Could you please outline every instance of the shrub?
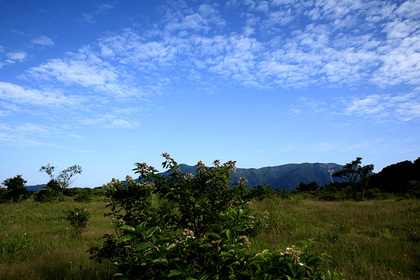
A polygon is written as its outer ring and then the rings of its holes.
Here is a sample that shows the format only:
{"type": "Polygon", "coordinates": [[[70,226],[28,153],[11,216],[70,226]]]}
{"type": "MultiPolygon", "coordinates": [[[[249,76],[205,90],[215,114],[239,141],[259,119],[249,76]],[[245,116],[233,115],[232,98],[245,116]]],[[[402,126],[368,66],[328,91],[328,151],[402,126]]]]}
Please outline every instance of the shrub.
{"type": "Polygon", "coordinates": [[[0,187],[0,203],[2,203],[6,202],[10,200],[9,195],[8,196],[9,191],[5,188],[0,187]]]}
{"type": "Polygon", "coordinates": [[[110,260],[116,265],[119,272],[113,277],[128,279],[304,279],[323,279],[327,272],[330,279],[341,279],[338,274],[327,270],[328,255],[312,255],[311,250],[315,242],[308,242],[301,248],[289,248],[283,253],[279,251],[270,253],[267,249],[260,253],[250,254],[248,248],[251,244],[249,238],[257,234],[262,228],[262,221],[256,218],[248,204],[253,199],[265,197],[267,187],[261,186],[248,190],[245,179],[241,178],[238,183],[229,182],[231,171],[235,169],[235,162],[230,161],[223,164],[216,160],[213,167],[207,167],[200,161],[197,165],[197,175],[183,173],[177,163],[167,154],[163,154],[165,160],[162,164],[164,168],[169,168],[167,175],[159,174],[156,169],[144,163],[137,163],[134,171],[140,175],[141,184],[128,176],[126,184],[114,179],[105,187],[111,213],[109,213],[117,233],[104,235],[102,247],[93,247],[89,250],[94,261],[110,260]]]}
{"type": "Polygon", "coordinates": [[[83,209],[79,207],[75,207],[75,208],[71,210],[69,209],[65,211],[65,219],[70,222],[71,226],[74,228],[77,235],[81,234],[81,233],[87,226],[90,217],[89,213],[87,209],[83,209]]]}
{"type": "Polygon", "coordinates": [[[7,192],[2,191],[2,196],[4,196],[5,197],[1,200],[10,200],[14,202],[18,202],[18,201],[27,199],[30,195],[29,191],[24,187],[24,186],[27,181],[22,178],[22,175],[16,175],[15,177],[6,179],[1,183],[7,188],[7,192]]]}
{"type": "Polygon", "coordinates": [[[407,185],[407,193],[412,197],[416,198],[420,198],[420,182],[418,181],[410,181],[407,185]]]}
{"type": "Polygon", "coordinates": [[[92,200],[88,190],[78,189],[75,196],[73,198],[74,201],[79,202],[91,202],[92,200]]]}
{"type": "Polygon", "coordinates": [[[58,196],[47,189],[41,188],[39,191],[34,194],[34,200],[38,202],[51,202],[58,199],[58,196]]]}

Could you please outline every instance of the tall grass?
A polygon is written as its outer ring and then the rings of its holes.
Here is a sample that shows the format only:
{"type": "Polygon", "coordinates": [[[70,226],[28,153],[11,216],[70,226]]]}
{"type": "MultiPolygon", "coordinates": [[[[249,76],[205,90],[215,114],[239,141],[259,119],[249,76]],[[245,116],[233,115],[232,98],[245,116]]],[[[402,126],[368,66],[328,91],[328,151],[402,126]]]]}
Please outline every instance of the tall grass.
{"type": "MultiPolygon", "coordinates": [[[[252,240],[252,251],[284,249],[309,238],[315,238],[322,243],[317,248],[319,253],[326,252],[333,257],[333,264],[339,271],[350,274],[349,279],[420,279],[420,200],[386,200],[355,202],[348,201],[340,202],[322,202],[307,199],[300,195],[284,198],[272,196],[260,202],[255,202],[251,205],[267,223],[263,232],[252,240]]],[[[18,203],[0,204],[0,279],[111,279],[114,272],[112,264],[108,263],[98,264],[93,263],[86,252],[91,246],[100,244],[100,238],[106,233],[113,233],[113,228],[109,219],[103,216],[107,211],[105,202],[98,200],[88,203],[79,203],[71,201],[48,203],[38,203],[31,200],[18,203]],[[86,230],[78,237],[71,226],[64,218],[63,211],[77,206],[88,209],[91,217],[86,230]]]]}
{"type": "Polygon", "coordinates": [[[420,200],[381,200],[358,202],[347,201],[341,202],[324,202],[309,200],[302,200],[295,198],[283,199],[273,196],[264,201],[254,203],[253,207],[266,219],[266,228],[263,234],[253,240],[254,250],[260,250],[266,248],[273,250],[289,247],[298,241],[316,237],[321,243],[317,250],[321,252],[326,252],[333,257],[334,263],[338,270],[344,273],[350,274],[349,279],[420,279],[420,200]]]}
{"type": "Polygon", "coordinates": [[[111,279],[112,269],[110,264],[97,265],[88,259],[89,255],[86,250],[95,244],[99,244],[99,239],[105,233],[111,232],[112,227],[108,219],[104,218],[105,208],[105,203],[99,201],[90,203],[76,203],[71,201],[48,203],[39,203],[28,200],[23,202],[10,204],[0,204],[0,279],[111,279]],[[63,211],[76,206],[83,207],[89,210],[91,217],[87,230],[77,237],[74,230],[64,218],[63,211]]]}

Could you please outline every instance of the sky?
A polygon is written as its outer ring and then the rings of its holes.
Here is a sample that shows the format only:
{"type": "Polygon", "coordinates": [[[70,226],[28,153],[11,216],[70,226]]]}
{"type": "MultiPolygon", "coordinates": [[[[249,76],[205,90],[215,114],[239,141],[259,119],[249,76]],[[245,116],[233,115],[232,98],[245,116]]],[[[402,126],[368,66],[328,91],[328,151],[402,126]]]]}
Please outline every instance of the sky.
{"type": "Polygon", "coordinates": [[[59,171],[75,164],[82,166],[82,172],[72,186],[91,187],[101,186],[115,178],[122,180],[128,175],[136,177],[132,170],[136,162],[145,162],[161,170],[162,153],[168,152],[178,163],[194,165],[201,160],[209,166],[216,158],[224,162],[235,159],[239,168],[256,168],[292,163],[315,162],[345,164],[361,156],[363,165],[374,164],[376,173],[389,164],[420,158],[420,1],[346,0],[314,0],[142,1],[63,1],[46,1],[0,0],[0,181],[20,174],[31,185],[47,183],[49,176],[38,171],[42,165],[52,164],[59,171]]]}

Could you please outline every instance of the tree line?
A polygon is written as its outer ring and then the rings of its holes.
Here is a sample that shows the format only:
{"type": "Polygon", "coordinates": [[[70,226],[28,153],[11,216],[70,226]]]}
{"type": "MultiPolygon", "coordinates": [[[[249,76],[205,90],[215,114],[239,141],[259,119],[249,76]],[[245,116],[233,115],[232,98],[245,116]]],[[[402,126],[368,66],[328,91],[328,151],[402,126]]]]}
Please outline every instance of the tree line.
{"type": "MultiPolygon", "coordinates": [[[[390,165],[384,168],[378,173],[373,173],[374,165],[362,165],[362,158],[359,157],[355,160],[346,164],[343,169],[333,174],[333,177],[344,179],[345,182],[335,182],[320,187],[315,181],[307,184],[301,182],[296,190],[296,192],[309,194],[321,200],[343,200],[347,199],[358,200],[385,198],[387,194],[393,194],[401,196],[420,198],[420,157],[412,162],[407,160],[390,165]]],[[[20,175],[6,179],[1,183],[4,187],[0,187],[0,202],[5,202],[9,201],[16,202],[27,199],[32,195],[35,201],[42,202],[46,202],[63,199],[66,196],[76,196],[75,199],[84,200],[90,200],[88,191],[84,190],[77,190],[69,188],[76,178],[77,175],[82,173],[82,167],[76,164],[65,169],[56,174],[56,167],[48,164],[40,168],[40,172],[46,173],[50,178],[49,182],[38,191],[33,194],[26,189],[25,184],[28,182],[20,175]]],[[[289,195],[291,191],[276,191],[284,193],[282,195],[289,195]]]]}
{"type": "MultiPolygon", "coordinates": [[[[40,172],[45,172],[50,177],[50,181],[37,192],[34,195],[35,201],[44,202],[53,200],[58,197],[60,198],[67,194],[69,186],[74,182],[75,176],[82,173],[82,167],[76,164],[63,170],[58,175],[54,175],[56,167],[52,166],[49,164],[40,168],[40,172]]],[[[0,202],[4,202],[9,201],[16,202],[27,199],[31,196],[31,192],[26,189],[25,184],[28,182],[22,178],[22,175],[16,175],[15,177],[6,179],[1,184],[6,188],[0,188],[0,202]]]]}
{"type": "Polygon", "coordinates": [[[385,194],[394,194],[403,196],[420,198],[420,157],[413,162],[409,161],[405,161],[390,165],[384,168],[378,173],[373,173],[374,165],[362,165],[362,158],[359,157],[355,160],[346,164],[343,169],[333,174],[333,177],[343,178],[346,181],[341,183],[334,182],[330,184],[320,187],[315,181],[308,184],[301,182],[297,190],[299,192],[308,192],[313,194],[324,200],[339,200],[348,199],[359,200],[379,198],[385,194]]]}

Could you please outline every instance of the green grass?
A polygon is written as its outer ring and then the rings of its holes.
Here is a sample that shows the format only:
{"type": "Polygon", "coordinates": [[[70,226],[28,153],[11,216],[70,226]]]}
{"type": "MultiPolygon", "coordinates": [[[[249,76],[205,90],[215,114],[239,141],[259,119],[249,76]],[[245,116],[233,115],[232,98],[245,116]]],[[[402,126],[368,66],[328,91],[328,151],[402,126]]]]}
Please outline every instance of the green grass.
{"type": "MultiPolygon", "coordinates": [[[[333,259],[333,265],[340,271],[351,275],[347,279],[420,279],[420,200],[384,200],[357,202],[346,201],[342,202],[325,202],[310,200],[296,194],[287,199],[283,199],[273,196],[261,202],[256,202],[251,205],[266,220],[266,227],[263,233],[252,240],[252,251],[284,249],[296,245],[297,241],[315,237],[321,244],[316,248],[319,253],[326,251],[333,259]]],[[[48,203],[39,203],[29,200],[24,202],[0,204],[0,279],[110,279],[114,271],[110,263],[96,264],[89,260],[89,254],[85,251],[94,245],[101,244],[99,239],[103,234],[114,232],[109,219],[104,217],[105,203],[98,200],[88,203],[79,203],[71,201],[48,203]],[[88,209],[91,216],[87,229],[78,237],[69,224],[63,217],[63,210],[77,206],[88,209]]]]}
{"type": "Polygon", "coordinates": [[[253,207],[264,216],[267,225],[265,232],[253,240],[254,245],[253,250],[258,251],[266,248],[271,250],[289,248],[298,241],[315,238],[322,243],[316,249],[320,252],[326,252],[333,257],[334,265],[341,272],[350,274],[349,279],[420,279],[420,200],[381,200],[358,202],[347,201],[341,202],[323,202],[310,200],[288,199],[284,200],[274,197],[261,202],[253,203],[253,207]]]}
{"type": "Polygon", "coordinates": [[[98,265],[89,260],[89,254],[85,251],[92,246],[99,243],[99,239],[105,233],[112,233],[112,228],[110,221],[103,216],[106,211],[104,202],[78,203],[70,201],[50,203],[39,203],[28,200],[23,202],[0,204],[0,279],[110,279],[113,272],[111,264],[98,265]],[[91,215],[88,227],[80,236],[76,235],[74,230],[64,218],[63,210],[78,206],[88,209],[91,215]]]}

